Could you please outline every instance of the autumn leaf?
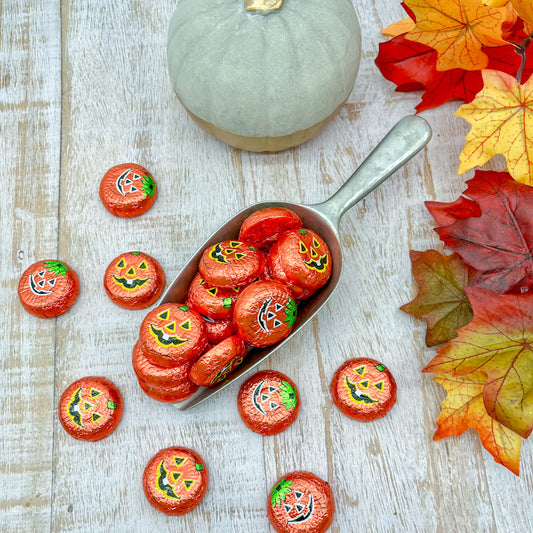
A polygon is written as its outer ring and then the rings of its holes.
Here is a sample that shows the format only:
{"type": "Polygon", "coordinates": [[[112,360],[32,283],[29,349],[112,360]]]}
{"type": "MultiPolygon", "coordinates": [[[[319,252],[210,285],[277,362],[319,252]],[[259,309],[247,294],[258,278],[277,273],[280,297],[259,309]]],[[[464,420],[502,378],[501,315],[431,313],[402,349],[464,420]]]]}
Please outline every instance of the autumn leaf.
{"type": "MultiPolygon", "coordinates": [[[[447,248],[458,253],[464,262],[478,271],[470,285],[487,288],[499,293],[514,292],[524,292],[533,290],[533,188],[513,181],[507,172],[477,171],[474,178],[467,182],[468,186],[463,195],[477,204],[481,212],[481,216],[459,219],[435,229],[447,248]]],[[[445,216],[446,207],[455,204],[426,203],[428,208],[438,222],[452,221],[451,207],[445,216]]]]}
{"type": "Polygon", "coordinates": [[[448,203],[432,202],[424,202],[428,210],[439,225],[444,226],[450,225],[459,220],[464,220],[473,217],[480,217],[482,213],[478,203],[463,196],[461,196],[456,201],[448,203]]]}
{"type": "Polygon", "coordinates": [[[447,396],[443,403],[441,412],[436,422],[438,428],[434,435],[433,440],[439,440],[453,435],[459,436],[469,429],[474,429],[479,435],[482,445],[493,457],[496,462],[503,465],[518,476],[520,459],[521,437],[488,415],[483,402],[483,392],[487,378],[480,372],[461,377],[445,375],[437,375],[433,380],[442,385],[447,392],[447,396]]]}
{"type": "Polygon", "coordinates": [[[526,25],[529,32],[533,31],[533,2],[530,0],[511,0],[511,3],[516,12],[526,25]]]}
{"type": "Polygon", "coordinates": [[[415,25],[414,21],[410,18],[405,18],[397,22],[391,24],[385,28],[380,31],[384,35],[394,37],[404,34],[414,29],[415,25]]]}
{"type": "Polygon", "coordinates": [[[463,104],[455,114],[470,123],[472,127],[466,138],[466,144],[460,155],[459,174],[478,166],[482,166],[496,154],[502,154],[506,158],[509,172],[514,179],[522,183],[533,185],[533,76],[522,86],[515,78],[505,73],[493,70],[483,71],[484,87],[470,104],[463,104]]]}
{"type": "Polygon", "coordinates": [[[409,303],[402,306],[401,310],[427,321],[426,346],[433,346],[444,343],[457,336],[457,330],[467,324],[472,318],[472,310],[464,289],[468,284],[475,271],[463,263],[457,254],[445,256],[434,250],[429,250],[424,252],[410,251],[413,275],[419,287],[419,291],[415,299],[409,303]]]}
{"type": "Polygon", "coordinates": [[[458,337],[437,350],[437,354],[423,371],[460,377],[483,371],[487,379],[483,392],[483,400],[486,411],[493,418],[524,438],[528,437],[533,427],[533,294],[509,294],[501,295],[485,289],[477,288],[467,288],[466,292],[472,305],[474,316],[470,323],[458,331],[458,337]]]}
{"type": "MultiPolygon", "coordinates": [[[[468,71],[461,69],[455,69],[444,71],[438,71],[436,67],[437,59],[437,52],[431,48],[419,43],[407,40],[403,34],[379,45],[379,53],[375,61],[383,76],[397,85],[397,92],[409,92],[417,90],[424,90],[421,101],[416,107],[417,112],[437,107],[448,101],[456,99],[471,102],[479,91],[483,88],[483,81],[481,71],[468,71]]],[[[489,58],[489,68],[506,72],[513,75],[517,75],[521,62],[521,57],[511,45],[490,48],[486,47],[482,48],[489,58]]],[[[526,62],[523,77],[529,77],[533,72],[533,45],[527,48],[526,62]]],[[[514,30],[511,37],[518,41],[523,39],[524,35],[520,28],[514,30]]]]}
{"type": "Polygon", "coordinates": [[[504,8],[495,8],[484,5],[480,0],[405,0],[406,5],[413,11],[416,19],[416,27],[406,34],[406,38],[428,46],[436,50],[438,54],[436,69],[441,70],[448,70],[456,68],[467,70],[479,70],[487,67],[489,59],[482,49],[483,46],[497,46],[505,44],[502,35],[503,31],[502,26],[508,19],[508,10],[504,8]]]}

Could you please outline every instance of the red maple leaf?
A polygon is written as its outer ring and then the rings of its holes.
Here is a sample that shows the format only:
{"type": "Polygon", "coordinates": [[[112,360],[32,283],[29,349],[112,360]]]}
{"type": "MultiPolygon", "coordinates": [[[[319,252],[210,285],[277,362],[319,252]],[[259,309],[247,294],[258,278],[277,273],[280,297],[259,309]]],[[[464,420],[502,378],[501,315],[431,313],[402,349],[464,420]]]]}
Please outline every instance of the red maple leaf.
{"type": "MultiPolygon", "coordinates": [[[[483,80],[480,70],[465,70],[458,68],[445,71],[437,70],[438,51],[423,44],[408,40],[403,33],[379,45],[379,52],[375,62],[384,77],[397,85],[396,91],[401,92],[424,91],[421,101],[416,107],[417,112],[437,107],[451,100],[461,100],[469,104],[483,87],[483,80]]],[[[482,47],[483,52],[488,56],[488,69],[497,70],[516,76],[521,65],[521,56],[517,53],[513,44],[494,47],[482,47]]],[[[509,41],[519,43],[526,37],[520,20],[508,35],[509,41]]],[[[533,45],[527,48],[527,59],[522,79],[528,79],[533,72],[533,45]]]]}
{"type": "Polygon", "coordinates": [[[487,288],[498,293],[517,292],[525,292],[533,289],[533,188],[513,180],[507,172],[477,171],[474,178],[467,182],[468,187],[463,195],[478,205],[482,215],[463,218],[466,214],[463,210],[464,201],[445,204],[432,202],[425,205],[438,223],[448,224],[435,228],[447,248],[458,253],[464,262],[478,271],[470,285],[487,288]],[[459,206],[455,222],[452,217],[454,203],[459,206]]]}

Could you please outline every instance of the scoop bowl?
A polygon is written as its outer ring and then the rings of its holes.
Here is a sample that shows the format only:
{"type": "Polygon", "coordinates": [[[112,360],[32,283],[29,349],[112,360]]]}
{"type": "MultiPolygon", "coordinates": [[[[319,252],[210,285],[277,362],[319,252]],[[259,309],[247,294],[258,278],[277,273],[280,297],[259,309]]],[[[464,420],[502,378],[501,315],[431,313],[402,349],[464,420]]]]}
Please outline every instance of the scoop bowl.
{"type": "Polygon", "coordinates": [[[291,332],[283,341],[266,348],[251,348],[243,363],[221,383],[214,387],[200,387],[195,394],[183,401],[172,405],[181,410],[186,410],[201,403],[225,388],[265,360],[282,347],[305,326],[327,301],[337,287],[342,271],[342,253],[338,232],[339,221],[345,212],[371,192],[421,150],[431,139],[431,128],[425,120],[417,116],[408,116],[400,120],[338,191],[331,198],[320,204],[304,205],[281,201],[261,202],[245,208],[221,227],[206,240],[177,276],[162,297],[159,304],[174,302],[185,302],[191,280],[198,271],[198,264],[204,250],[209,246],[221,241],[237,238],[242,222],[255,211],[271,207],[284,207],[292,210],[300,216],[305,227],[313,230],[325,240],[331,253],[332,273],[327,283],[310,298],[299,303],[297,317],[291,332]]]}

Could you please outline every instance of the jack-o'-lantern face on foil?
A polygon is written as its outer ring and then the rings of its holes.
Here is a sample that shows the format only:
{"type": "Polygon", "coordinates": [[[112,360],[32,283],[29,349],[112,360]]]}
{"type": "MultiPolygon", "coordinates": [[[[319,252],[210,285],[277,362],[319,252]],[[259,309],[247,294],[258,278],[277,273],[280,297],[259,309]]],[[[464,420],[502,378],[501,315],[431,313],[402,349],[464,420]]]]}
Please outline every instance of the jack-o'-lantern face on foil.
{"type": "Polygon", "coordinates": [[[168,367],[194,359],[201,353],[207,344],[203,319],[197,312],[185,305],[168,303],[161,305],[149,312],[141,325],[139,338],[141,347],[148,357],[161,366],[168,367]]]}
{"type": "Polygon", "coordinates": [[[263,435],[272,435],[280,433],[289,427],[297,418],[300,407],[298,390],[294,382],[284,375],[276,371],[262,371],[255,374],[243,383],[239,391],[237,403],[240,416],[249,429],[263,435]]]}
{"type": "Polygon", "coordinates": [[[204,462],[198,454],[186,448],[178,447],[163,449],[151,459],[145,469],[143,476],[143,486],[145,494],[150,504],[163,513],[170,515],[182,515],[189,512],[197,506],[205,495],[208,483],[208,473],[204,462]]]}
{"type": "Polygon", "coordinates": [[[157,186],[151,174],[142,166],[132,163],[128,163],[115,166],[108,170],[101,181],[99,192],[101,200],[106,209],[114,215],[120,217],[131,218],[142,214],[148,210],[153,204],[157,196],[157,186]]]}
{"type": "Polygon", "coordinates": [[[76,273],[64,262],[53,260],[44,260],[33,264],[24,272],[19,283],[18,292],[21,303],[28,312],[36,316],[44,318],[57,316],[67,311],[74,302],[79,292],[79,282],[76,273]]]}
{"type": "Polygon", "coordinates": [[[270,253],[273,257],[272,261],[276,262],[290,282],[300,288],[312,292],[323,286],[329,279],[332,270],[331,255],[328,247],[323,239],[317,234],[311,230],[305,229],[295,229],[285,233],[272,248],[270,253]]]}
{"type": "Polygon", "coordinates": [[[204,252],[199,263],[199,271],[202,278],[214,287],[231,288],[246,285],[259,278],[263,271],[265,266],[265,258],[264,253],[245,243],[238,241],[224,241],[215,244],[207,248],[204,252]]]}
{"type": "Polygon", "coordinates": [[[366,358],[357,358],[346,362],[337,370],[331,383],[331,390],[334,402],[343,413],[352,418],[362,421],[370,421],[385,416],[395,403],[396,399],[396,383],[390,371],[381,363],[375,360],[366,358]]]}
{"type": "Polygon", "coordinates": [[[61,423],[67,432],[77,439],[92,441],[99,440],[107,436],[115,429],[119,422],[123,411],[123,405],[121,396],[115,385],[107,379],[99,377],[87,377],[79,380],[68,387],[61,397],[59,407],[59,416],[61,423]]]}
{"type": "Polygon", "coordinates": [[[264,280],[253,283],[244,289],[237,299],[234,310],[234,321],[238,335],[247,343],[252,346],[263,347],[273,345],[287,336],[290,332],[296,319],[297,308],[291,292],[285,285],[276,281],[264,280]]]}
{"type": "Polygon", "coordinates": [[[278,481],[272,490],[268,507],[269,519],[276,530],[291,533],[301,532],[310,533],[322,533],[326,531],[333,521],[334,509],[334,501],[330,486],[325,482],[310,472],[294,472],[284,477],[278,481]]]}
{"type": "Polygon", "coordinates": [[[165,281],[165,275],[158,262],[150,256],[141,252],[131,252],[122,254],[114,259],[107,268],[104,278],[104,287],[111,300],[121,307],[129,309],[138,309],[145,308],[153,304],[159,297],[164,289],[165,281]]]}

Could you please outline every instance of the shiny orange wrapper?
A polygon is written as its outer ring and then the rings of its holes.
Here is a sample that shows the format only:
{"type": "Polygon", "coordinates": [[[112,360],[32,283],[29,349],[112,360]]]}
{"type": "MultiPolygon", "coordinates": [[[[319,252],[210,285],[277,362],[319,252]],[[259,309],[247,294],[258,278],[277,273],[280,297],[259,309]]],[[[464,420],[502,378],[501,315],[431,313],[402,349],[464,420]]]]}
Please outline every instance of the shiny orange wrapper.
{"type": "Polygon", "coordinates": [[[279,281],[288,287],[291,291],[296,301],[300,301],[308,298],[313,295],[314,291],[305,290],[299,287],[288,278],[282,267],[279,254],[269,254],[267,263],[268,267],[267,270],[272,279],[279,281]]]}
{"type": "Polygon", "coordinates": [[[388,413],[396,401],[396,383],[391,373],[382,363],[370,358],[356,358],[345,362],[335,373],[330,386],[333,401],[340,411],[349,417],[360,421],[367,422],[383,417],[388,413]]]}
{"type": "Polygon", "coordinates": [[[145,354],[154,364],[168,368],[196,359],[205,349],[207,345],[204,322],[200,314],[183,304],[167,303],[152,309],[146,316],[141,325],[139,339],[142,350],[145,354]]]}
{"type": "Polygon", "coordinates": [[[187,377],[173,385],[169,385],[149,384],[141,379],[138,378],[138,382],[143,392],[153,400],[163,403],[176,403],[184,400],[190,397],[198,388],[197,384],[192,383],[187,377]]]}
{"type": "Polygon", "coordinates": [[[134,347],[132,353],[132,365],[138,379],[142,381],[147,385],[154,387],[163,386],[170,387],[174,387],[178,385],[183,381],[187,381],[190,369],[193,363],[188,361],[180,364],[174,367],[162,367],[151,362],[142,349],[138,341],[134,347]]]}
{"type": "Polygon", "coordinates": [[[262,435],[270,436],[283,432],[297,419],[300,409],[300,398],[298,390],[294,382],[282,373],[275,371],[269,370],[256,373],[242,384],[239,392],[237,401],[239,413],[246,426],[253,431],[262,435]]]}
{"type": "Polygon", "coordinates": [[[49,318],[58,316],[68,311],[78,296],[79,290],[79,282],[77,274],[66,263],[55,260],[43,260],[33,264],[23,273],[18,286],[18,293],[21,303],[26,311],[35,316],[42,318],[49,318]]]}
{"type": "Polygon", "coordinates": [[[238,241],[223,241],[207,248],[203,253],[198,266],[201,277],[211,285],[220,288],[230,288],[244,286],[259,278],[265,268],[266,260],[264,253],[245,243],[238,241]]]}
{"type": "Polygon", "coordinates": [[[132,163],[128,163],[115,166],[109,169],[101,180],[99,194],[104,207],[112,214],[118,217],[129,218],[138,216],[144,213],[151,208],[157,197],[157,186],[151,174],[142,166],[132,163]]]}
{"type": "Polygon", "coordinates": [[[112,382],[105,378],[92,376],[82,378],[74,382],[65,390],[60,399],[58,410],[59,419],[64,429],[75,439],[89,441],[97,441],[106,437],[114,431],[120,422],[124,409],[122,397],[118,389],[112,382]]]}
{"type": "Polygon", "coordinates": [[[199,358],[193,365],[189,374],[189,379],[198,385],[203,386],[213,386],[222,381],[242,363],[247,353],[247,349],[245,343],[237,336],[231,336],[213,347],[199,358]]]}
{"type": "Polygon", "coordinates": [[[271,262],[279,261],[279,266],[290,282],[304,290],[313,292],[327,283],[332,271],[331,255],[326,243],[318,234],[308,229],[294,229],[283,234],[270,250],[271,262]]]}
{"type": "Polygon", "coordinates": [[[234,321],[238,336],[251,346],[264,347],[277,343],[289,334],[296,318],[297,308],[290,289],[278,281],[265,280],[253,283],[244,289],[238,298],[234,310],[234,321]]]}
{"type": "Polygon", "coordinates": [[[303,471],[298,471],[287,474],[278,480],[271,491],[267,507],[268,516],[271,524],[278,533],[323,533],[328,530],[333,521],[335,510],[334,498],[330,485],[326,482],[312,473],[303,471]]]}
{"type": "Polygon", "coordinates": [[[165,285],[165,274],[157,261],[147,254],[135,251],[121,254],[112,261],[107,268],[104,277],[104,287],[110,299],[120,307],[133,310],[146,308],[153,304],[162,293],[165,285]]]}
{"type": "Polygon", "coordinates": [[[286,231],[303,227],[302,221],[297,214],[288,209],[280,207],[260,209],[245,219],[241,226],[239,234],[238,240],[246,242],[255,247],[260,248],[269,248],[278,239],[280,235],[286,231]]]}
{"type": "Polygon", "coordinates": [[[160,450],[148,463],[144,471],[142,483],[145,495],[150,504],[159,511],[172,516],[183,515],[191,511],[198,506],[204,497],[208,487],[209,478],[207,466],[201,457],[195,452],[187,448],[177,446],[160,450]]]}
{"type": "Polygon", "coordinates": [[[203,316],[205,323],[206,334],[209,344],[215,345],[227,338],[235,334],[235,327],[232,319],[230,320],[215,320],[208,317],[203,316]]]}
{"type": "Polygon", "coordinates": [[[223,288],[215,287],[203,280],[200,274],[196,274],[189,287],[187,303],[202,315],[215,319],[231,319],[233,314],[233,306],[241,289],[240,287],[228,288],[223,288]]]}

